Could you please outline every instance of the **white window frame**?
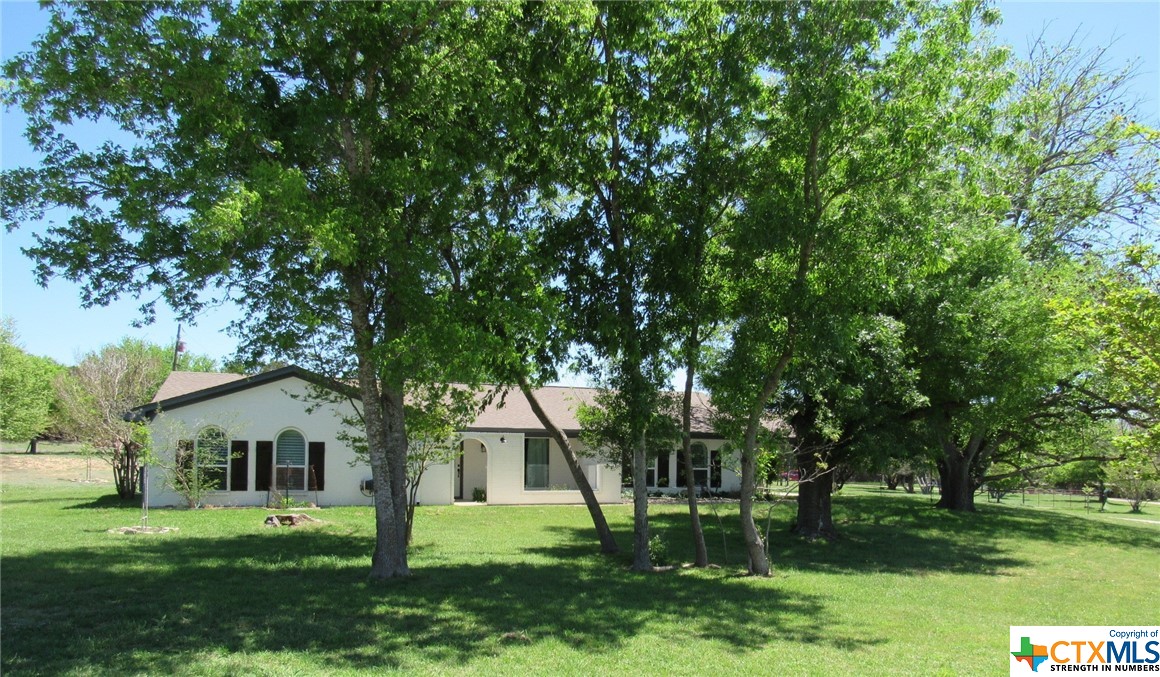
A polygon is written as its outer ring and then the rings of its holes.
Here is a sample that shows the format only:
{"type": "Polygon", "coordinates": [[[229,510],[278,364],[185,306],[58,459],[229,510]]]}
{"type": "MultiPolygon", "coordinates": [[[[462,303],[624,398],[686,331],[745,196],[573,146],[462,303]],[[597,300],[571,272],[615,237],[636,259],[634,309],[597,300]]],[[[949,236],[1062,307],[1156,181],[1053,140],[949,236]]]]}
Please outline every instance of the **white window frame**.
{"type": "Polygon", "coordinates": [[[281,431],[275,436],[274,445],[274,468],[273,487],[279,490],[292,491],[305,491],[308,485],[307,478],[307,470],[309,466],[309,440],[301,430],[294,428],[288,428],[281,431]],[[296,434],[302,439],[302,465],[280,463],[280,443],[283,437],[288,434],[296,434]],[[301,477],[301,485],[291,486],[291,478],[301,477]],[[295,471],[299,471],[296,475],[295,471]]]}
{"type": "Polygon", "coordinates": [[[525,437],[524,442],[524,457],[523,461],[524,481],[524,491],[541,491],[548,490],[550,486],[550,465],[551,447],[550,438],[532,437],[525,437]],[[543,486],[533,486],[529,484],[530,476],[529,471],[533,465],[529,463],[530,444],[533,442],[543,442],[545,455],[543,464],[538,464],[534,464],[538,467],[542,465],[543,469],[543,486]]]}
{"type": "Polygon", "coordinates": [[[195,439],[194,466],[194,472],[198,474],[198,482],[204,470],[220,468],[222,472],[222,481],[220,487],[214,487],[209,491],[228,491],[230,485],[231,447],[230,440],[226,435],[225,431],[217,426],[211,425],[203,428],[199,431],[195,439]],[[210,458],[207,452],[215,451],[204,446],[210,442],[206,437],[215,432],[220,435],[221,451],[219,463],[202,463],[206,459],[210,458]]]}
{"type": "Polygon", "coordinates": [[[703,442],[693,442],[690,446],[690,453],[693,458],[694,463],[693,468],[695,486],[702,486],[709,489],[720,489],[712,485],[712,456],[713,452],[703,442]],[[697,446],[704,450],[704,465],[700,466],[696,465],[696,454],[694,450],[697,446]],[[706,481],[703,484],[696,482],[697,472],[704,472],[706,481]]]}

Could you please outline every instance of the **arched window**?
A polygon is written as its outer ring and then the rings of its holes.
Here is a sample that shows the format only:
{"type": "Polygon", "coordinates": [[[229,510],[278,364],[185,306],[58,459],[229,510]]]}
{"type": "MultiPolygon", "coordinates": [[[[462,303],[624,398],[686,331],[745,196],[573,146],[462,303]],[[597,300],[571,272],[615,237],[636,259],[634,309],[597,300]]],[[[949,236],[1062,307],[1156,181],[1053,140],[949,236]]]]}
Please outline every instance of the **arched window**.
{"type": "Polygon", "coordinates": [[[307,487],[305,483],[306,473],[307,447],[305,438],[301,433],[295,430],[285,430],[277,437],[275,445],[276,486],[280,489],[289,490],[303,490],[307,487]]]}
{"type": "MultiPolygon", "coordinates": [[[[700,442],[695,442],[690,446],[694,476],[694,485],[701,487],[716,489],[721,487],[720,464],[719,454],[715,452],[709,452],[704,444],[700,442]]],[[[683,487],[686,483],[683,459],[678,452],[678,485],[683,487]]]]}
{"type": "Polygon", "coordinates": [[[197,439],[194,463],[203,481],[202,486],[212,490],[226,490],[228,486],[228,475],[230,463],[229,444],[225,434],[219,427],[207,427],[200,432],[197,439]]]}

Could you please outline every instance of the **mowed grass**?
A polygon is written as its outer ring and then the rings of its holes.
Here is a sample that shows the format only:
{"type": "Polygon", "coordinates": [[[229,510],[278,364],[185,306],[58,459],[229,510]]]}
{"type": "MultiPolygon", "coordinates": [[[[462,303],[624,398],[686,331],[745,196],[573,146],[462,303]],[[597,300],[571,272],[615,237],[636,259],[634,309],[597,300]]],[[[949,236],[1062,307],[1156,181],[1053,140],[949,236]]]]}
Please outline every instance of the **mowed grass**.
{"type": "MultiPolygon", "coordinates": [[[[438,674],[1005,674],[1008,664],[1008,625],[1156,625],[1160,608],[1160,525],[983,503],[978,514],[960,515],[933,510],[926,497],[859,489],[838,494],[834,506],[843,538],[835,543],[806,543],[785,532],[793,505],[774,508],[771,535],[775,576],[763,580],[744,576],[735,504],[703,510],[711,556],[722,568],[637,574],[627,570],[628,556],[601,557],[583,507],[421,507],[418,514],[410,580],[374,584],[366,579],[373,542],[373,515],[369,508],[332,508],[312,512],[324,523],[291,529],[263,527],[265,509],[151,510],[149,524],[179,528],[166,535],[112,535],[106,530],[139,523],[140,507],[123,507],[103,485],[27,486],[4,484],[0,493],[2,673],[8,674],[360,674],[390,672],[438,674]]],[[[652,525],[676,558],[691,559],[685,507],[659,504],[652,509],[652,525]]],[[[631,548],[631,506],[606,508],[623,549],[631,548]]]]}

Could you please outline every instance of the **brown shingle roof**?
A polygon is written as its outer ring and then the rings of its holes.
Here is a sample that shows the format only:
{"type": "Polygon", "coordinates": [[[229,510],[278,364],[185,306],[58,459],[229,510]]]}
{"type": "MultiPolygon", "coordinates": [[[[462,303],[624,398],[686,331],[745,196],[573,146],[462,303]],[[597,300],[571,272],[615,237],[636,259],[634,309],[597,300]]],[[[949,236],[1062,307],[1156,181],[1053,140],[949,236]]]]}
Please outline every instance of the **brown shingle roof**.
{"type": "MultiPolygon", "coordinates": [[[[480,432],[510,430],[543,430],[543,426],[533,412],[529,403],[519,390],[507,392],[503,407],[499,407],[499,398],[490,404],[467,430],[480,432]]],[[[593,405],[598,389],[561,386],[546,386],[536,390],[535,395],[547,415],[558,427],[571,434],[578,432],[581,427],[577,417],[577,410],[581,404],[593,405]]],[[[691,432],[695,435],[708,435],[714,433],[709,416],[711,411],[708,397],[701,393],[693,393],[693,399],[691,432]]]]}
{"type": "Polygon", "coordinates": [[[224,373],[175,371],[170,373],[153,398],[151,402],[158,402],[246,378],[241,374],[224,373]]]}
{"type": "MultiPolygon", "coordinates": [[[[502,401],[497,396],[468,428],[468,431],[483,432],[523,431],[530,432],[544,431],[544,427],[534,413],[526,399],[518,389],[508,392],[502,401]]],[[[598,389],[566,386],[546,386],[536,390],[536,397],[551,420],[567,434],[576,435],[580,429],[577,413],[580,404],[594,404],[598,389]]],[[[235,374],[172,371],[151,402],[156,403],[175,398],[189,396],[200,397],[193,394],[243,380],[252,381],[266,377],[310,374],[296,368],[285,374],[281,370],[254,377],[247,377],[235,374]]],[[[708,397],[701,393],[693,393],[692,435],[701,437],[714,436],[710,419],[711,407],[708,397]]],[[[216,397],[219,393],[205,393],[206,398],[216,397]]],[[[237,384],[240,389],[246,384],[237,384]]]]}

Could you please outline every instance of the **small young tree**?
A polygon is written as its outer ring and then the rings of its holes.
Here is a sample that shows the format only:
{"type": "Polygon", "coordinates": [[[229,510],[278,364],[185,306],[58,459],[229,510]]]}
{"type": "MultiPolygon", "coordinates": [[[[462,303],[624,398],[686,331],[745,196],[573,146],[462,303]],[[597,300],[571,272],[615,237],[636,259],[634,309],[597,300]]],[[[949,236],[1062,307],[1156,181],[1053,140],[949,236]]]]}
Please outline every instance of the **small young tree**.
{"type": "Polygon", "coordinates": [[[408,502],[406,520],[406,533],[408,546],[412,543],[415,508],[418,503],[418,492],[423,475],[432,465],[447,464],[454,462],[461,452],[460,439],[447,419],[435,423],[434,429],[425,430],[426,437],[409,439],[409,444],[407,464],[407,481],[406,485],[408,502]]]}

